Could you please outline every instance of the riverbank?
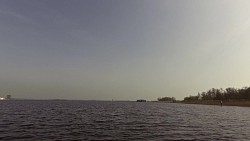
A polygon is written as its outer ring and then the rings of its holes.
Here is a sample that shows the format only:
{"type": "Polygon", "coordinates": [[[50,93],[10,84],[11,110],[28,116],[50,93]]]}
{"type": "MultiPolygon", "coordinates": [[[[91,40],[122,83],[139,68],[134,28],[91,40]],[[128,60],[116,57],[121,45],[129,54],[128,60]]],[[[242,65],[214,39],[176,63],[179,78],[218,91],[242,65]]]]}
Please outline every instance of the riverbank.
{"type": "MultiPolygon", "coordinates": [[[[223,106],[237,106],[246,107],[250,107],[250,101],[248,100],[224,100],[223,102],[223,106]]],[[[220,107],[221,103],[220,103],[221,101],[219,100],[194,100],[190,101],[182,101],[177,103],[190,104],[194,104],[209,105],[219,105],[220,107]]]]}

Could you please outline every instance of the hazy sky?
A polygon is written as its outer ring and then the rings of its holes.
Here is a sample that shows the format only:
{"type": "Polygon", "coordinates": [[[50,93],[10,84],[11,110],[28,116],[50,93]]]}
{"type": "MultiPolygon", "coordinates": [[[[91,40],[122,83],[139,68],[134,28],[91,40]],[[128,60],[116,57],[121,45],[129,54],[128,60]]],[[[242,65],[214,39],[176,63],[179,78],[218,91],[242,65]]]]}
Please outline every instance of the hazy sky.
{"type": "Polygon", "coordinates": [[[135,100],[140,98],[152,100],[165,96],[173,96],[181,100],[186,96],[193,95],[211,88],[219,88],[234,87],[239,88],[250,85],[250,0],[232,0],[146,0],[15,0],[0,0],[0,96],[10,93],[13,97],[22,98],[48,99],[53,98],[95,100],[135,100]]]}

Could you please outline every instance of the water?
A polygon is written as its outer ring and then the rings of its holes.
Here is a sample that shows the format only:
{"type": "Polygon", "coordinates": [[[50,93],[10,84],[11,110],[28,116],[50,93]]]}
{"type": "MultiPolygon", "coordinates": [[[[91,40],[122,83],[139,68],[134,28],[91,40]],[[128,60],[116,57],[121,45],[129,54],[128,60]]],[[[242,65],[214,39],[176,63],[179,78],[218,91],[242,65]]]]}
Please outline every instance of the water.
{"type": "Polygon", "coordinates": [[[175,104],[154,103],[150,102],[145,103],[129,102],[106,102],[84,101],[23,101],[0,101],[0,140],[23,140],[27,141],[40,140],[124,140],[153,140],[157,141],[162,140],[228,140],[237,141],[250,140],[250,108],[225,106],[224,107],[216,106],[197,105],[175,104]]]}

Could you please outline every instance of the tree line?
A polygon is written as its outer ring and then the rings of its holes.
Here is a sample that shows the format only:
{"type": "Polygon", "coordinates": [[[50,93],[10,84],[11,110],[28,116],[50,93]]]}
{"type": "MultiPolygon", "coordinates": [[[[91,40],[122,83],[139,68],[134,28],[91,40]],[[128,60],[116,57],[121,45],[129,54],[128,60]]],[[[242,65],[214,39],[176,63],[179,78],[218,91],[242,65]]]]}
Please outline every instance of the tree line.
{"type": "Polygon", "coordinates": [[[174,102],[176,101],[176,98],[174,97],[164,97],[156,99],[159,101],[163,101],[174,102]]]}
{"type": "Polygon", "coordinates": [[[238,89],[228,87],[230,88],[222,89],[223,88],[217,89],[213,88],[208,90],[209,91],[199,93],[195,96],[192,96],[186,97],[183,99],[187,101],[190,100],[228,100],[232,99],[243,100],[250,100],[250,87],[245,87],[238,89]]]}

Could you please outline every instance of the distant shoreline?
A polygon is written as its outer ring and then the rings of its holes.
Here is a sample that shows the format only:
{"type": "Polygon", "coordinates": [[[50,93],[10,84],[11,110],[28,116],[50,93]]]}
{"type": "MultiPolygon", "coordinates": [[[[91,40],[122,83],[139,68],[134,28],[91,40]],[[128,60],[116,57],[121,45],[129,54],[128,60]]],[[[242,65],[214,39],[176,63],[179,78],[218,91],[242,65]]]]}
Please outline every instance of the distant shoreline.
{"type": "MultiPolygon", "coordinates": [[[[181,101],[176,103],[188,104],[192,104],[207,105],[216,105],[221,106],[220,103],[222,101],[218,100],[194,100],[190,101],[181,101]]],[[[246,107],[250,107],[250,101],[248,100],[224,100],[222,106],[235,106],[246,107]]]]}

